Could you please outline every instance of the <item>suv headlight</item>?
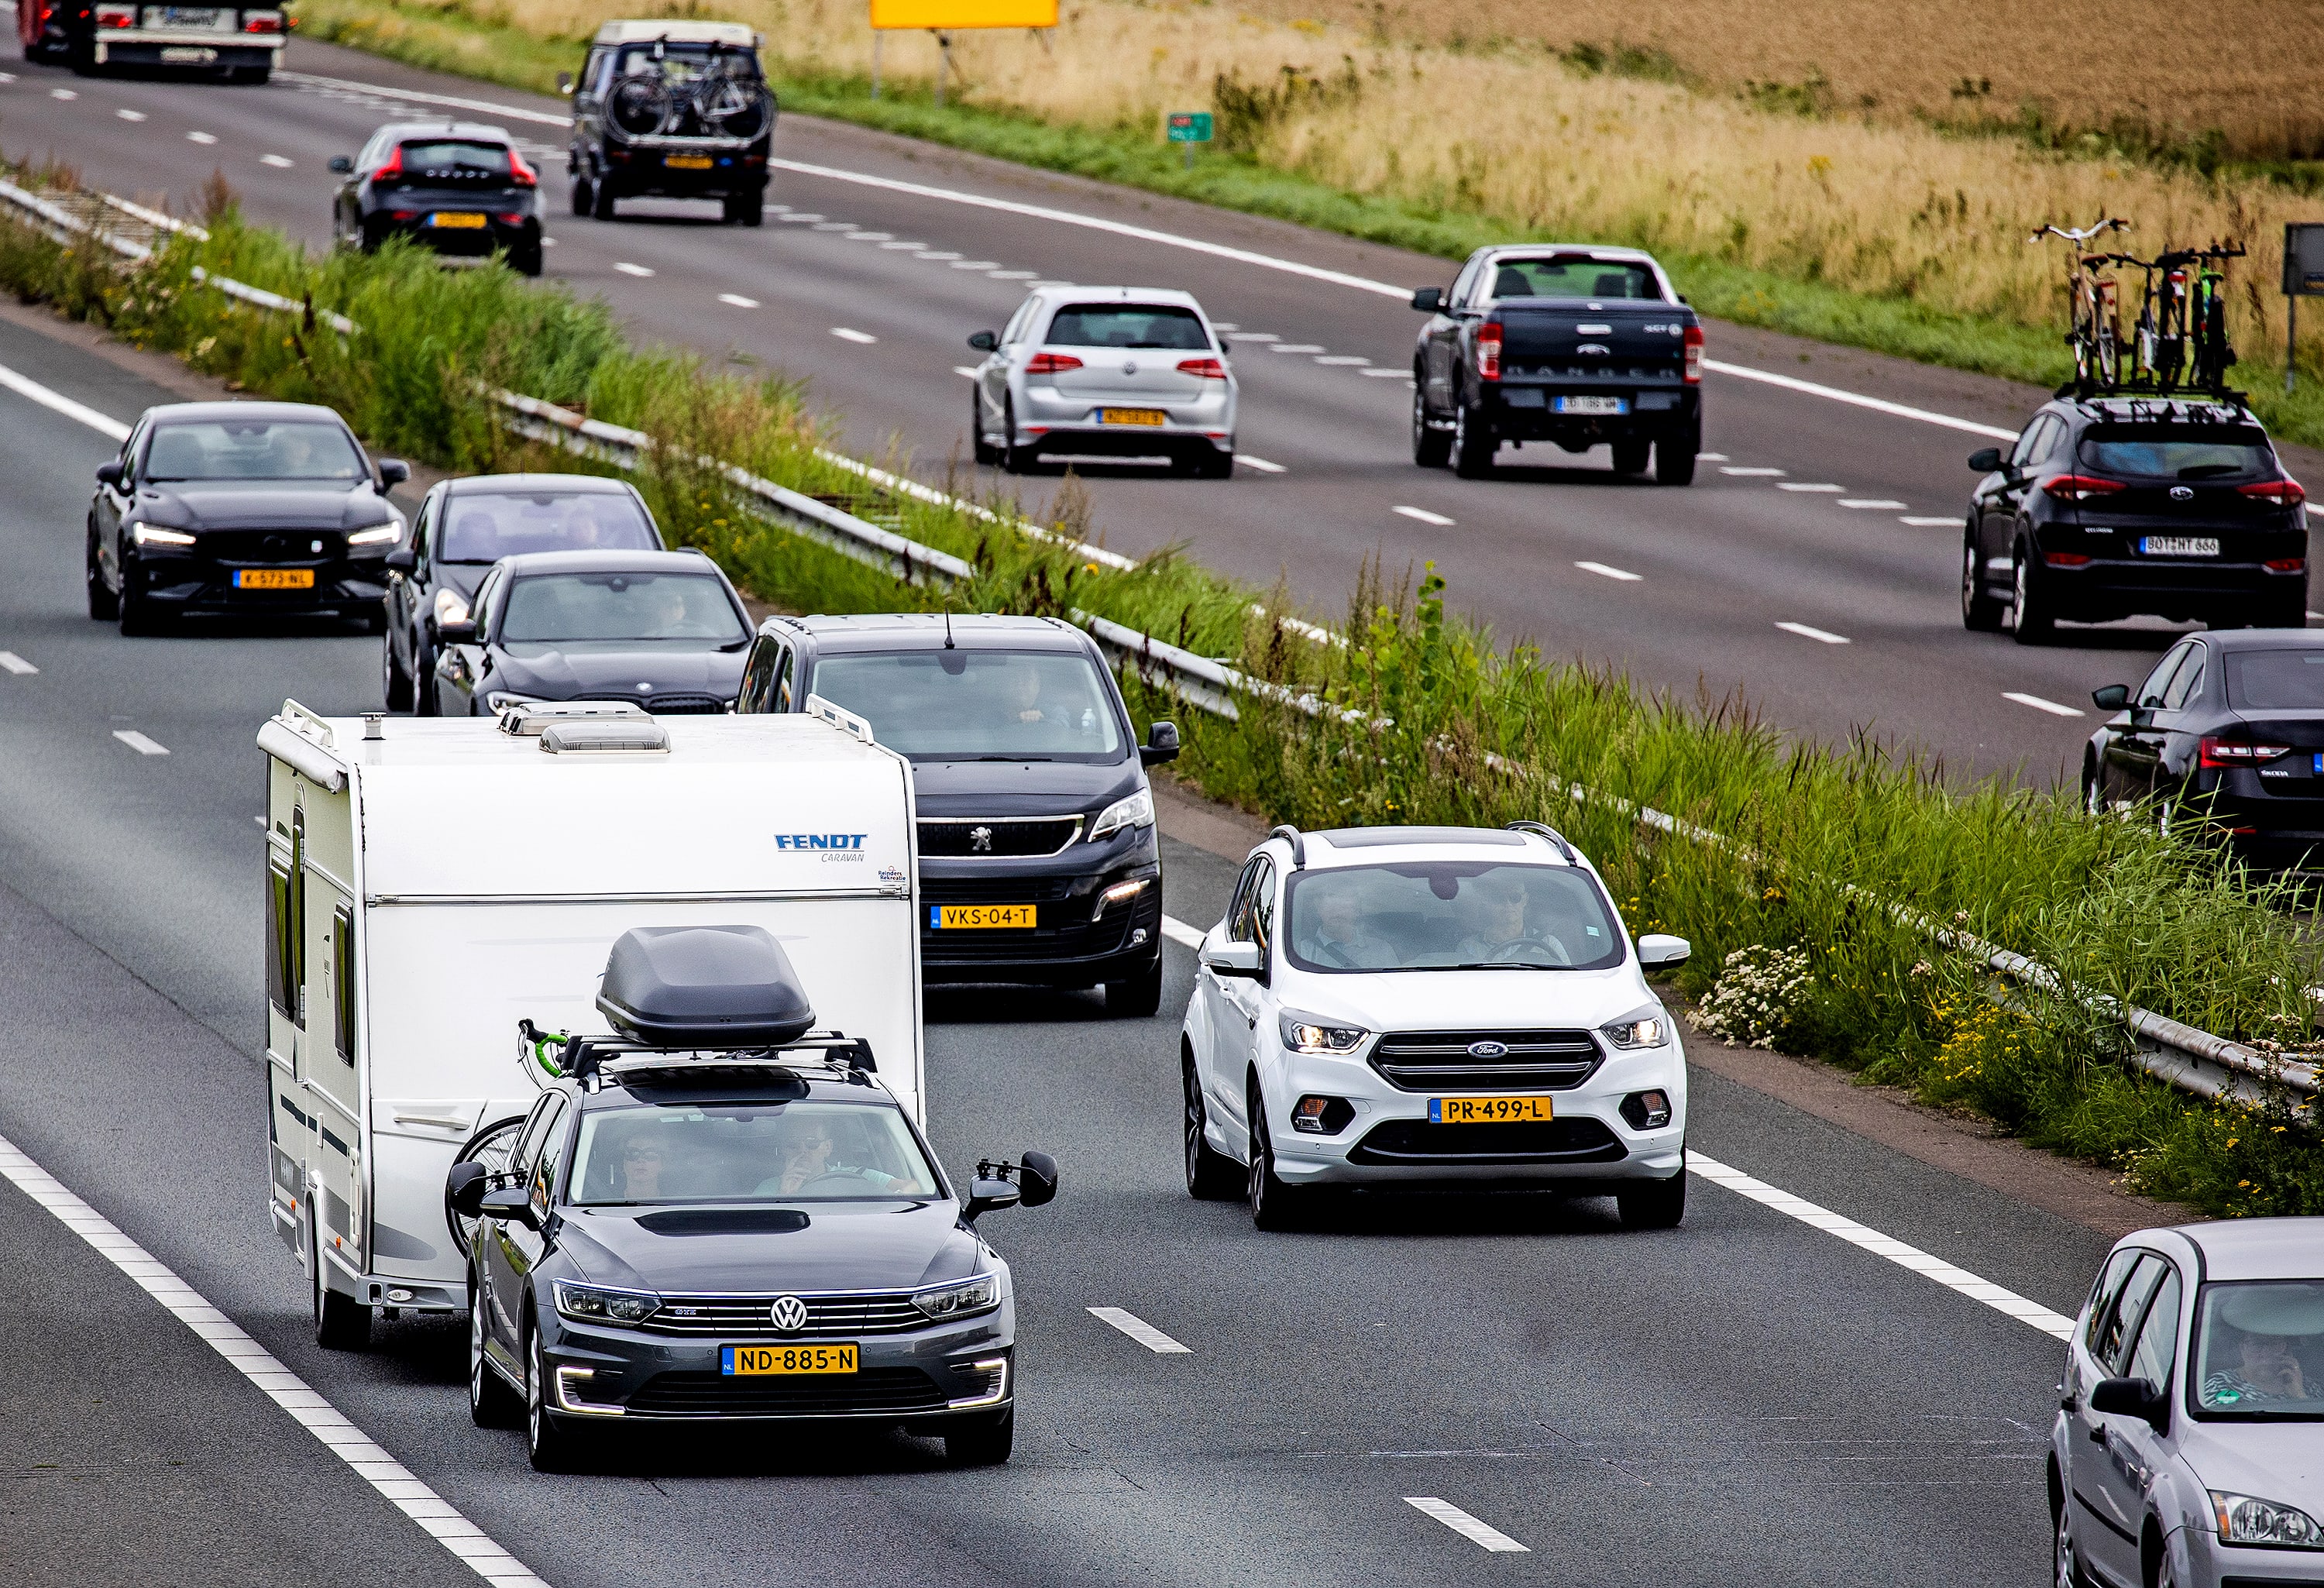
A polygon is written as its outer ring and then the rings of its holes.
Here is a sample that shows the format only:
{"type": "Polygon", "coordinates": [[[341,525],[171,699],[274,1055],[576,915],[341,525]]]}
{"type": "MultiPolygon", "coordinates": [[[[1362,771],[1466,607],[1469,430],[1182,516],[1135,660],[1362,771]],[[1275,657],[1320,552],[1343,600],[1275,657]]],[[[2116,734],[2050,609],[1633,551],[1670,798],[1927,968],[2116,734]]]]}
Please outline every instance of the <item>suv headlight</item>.
{"type": "Polygon", "coordinates": [[[1600,1031],[1617,1049],[1632,1050],[1662,1047],[1670,1040],[1671,1030],[1668,1014],[1658,1003],[1643,1007],[1601,1027],[1600,1031]]]}
{"type": "Polygon", "coordinates": [[[1285,1011],[1278,1019],[1282,1043],[1287,1050],[1305,1054],[1347,1056],[1360,1048],[1370,1033],[1362,1027],[1296,1011],[1285,1011]]]}
{"type": "Polygon", "coordinates": [[[2295,1508],[2234,1492],[2209,1491],[2221,1540],[2227,1544],[2324,1550],[2324,1529],[2305,1512],[2295,1508]]]}
{"type": "Polygon", "coordinates": [[[1121,828],[1151,826],[1155,819],[1150,792],[1142,789],[1137,792],[1115,802],[1102,811],[1092,826],[1089,836],[1091,841],[1097,841],[1121,828]]]}
{"type": "Polygon", "coordinates": [[[193,534],[165,528],[141,521],[131,524],[131,533],[134,542],[140,546],[155,545],[173,547],[190,547],[198,543],[193,534]]]}
{"type": "Polygon", "coordinates": [[[456,589],[447,586],[439,587],[433,597],[433,615],[438,623],[466,622],[470,616],[470,607],[466,599],[456,589]]]}
{"type": "Polygon", "coordinates": [[[401,526],[392,522],[350,532],[346,541],[349,548],[365,548],[393,544],[400,537],[401,526]]]}
{"type": "Polygon", "coordinates": [[[497,715],[512,707],[552,703],[538,697],[507,691],[490,691],[484,696],[488,710],[497,715]]]}
{"type": "Polygon", "coordinates": [[[963,1317],[994,1309],[1001,1303],[1001,1279],[996,1270],[964,1283],[917,1293],[911,1297],[915,1305],[931,1319],[948,1319],[963,1317]]]}
{"type": "Polygon", "coordinates": [[[653,1314],[660,1306],[660,1297],[651,1293],[608,1290],[558,1280],[553,1285],[557,1310],[564,1316],[583,1321],[626,1323],[638,1323],[653,1314]]]}

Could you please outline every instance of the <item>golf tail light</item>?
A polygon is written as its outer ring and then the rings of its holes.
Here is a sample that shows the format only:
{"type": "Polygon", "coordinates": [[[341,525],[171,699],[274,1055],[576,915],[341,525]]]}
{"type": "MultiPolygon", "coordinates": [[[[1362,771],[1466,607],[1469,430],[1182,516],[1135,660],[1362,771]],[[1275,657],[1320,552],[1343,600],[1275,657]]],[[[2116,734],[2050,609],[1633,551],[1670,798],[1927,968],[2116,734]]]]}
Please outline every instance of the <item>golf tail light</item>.
{"type": "Polygon", "coordinates": [[[1477,373],[1480,380],[1497,381],[1500,378],[1500,365],[1503,338],[1503,327],[1497,321],[1489,321],[1479,328],[1475,354],[1477,373]]]}
{"type": "Polygon", "coordinates": [[[1056,374],[1083,368],[1083,361],[1074,355],[1046,352],[1033,355],[1025,367],[1025,373],[1029,375],[1056,374]]]}
{"type": "Polygon", "coordinates": [[[1673,1110],[1668,1094],[1660,1088],[1628,1094],[1619,1105],[1619,1112],[1634,1130],[1644,1131],[1660,1129],[1668,1126],[1673,1117],[1673,1110]]]}
{"type": "Polygon", "coordinates": [[[1683,347],[1683,379],[1686,383],[1699,384],[1702,379],[1704,346],[1704,334],[1701,326],[1697,325],[1685,328],[1683,347]]]}
{"type": "Polygon", "coordinates": [[[1001,1289],[998,1273],[989,1273],[964,1283],[918,1293],[911,1298],[918,1308],[933,1320],[959,1317],[990,1310],[1000,1306],[1001,1289]]]}
{"type": "Polygon", "coordinates": [[[2063,502],[2080,502],[2124,491],[2126,487],[2122,482],[2090,476],[2066,475],[2049,480],[2042,487],[2044,494],[2054,500],[2063,502]]]}
{"type": "Polygon", "coordinates": [[[1204,357],[1180,361],[1176,366],[1177,372],[1203,379],[1225,380],[1228,374],[1224,365],[1218,358],[1204,357]]]}
{"type": "Polygon", "coordinates": [[[2324,1529],[2307,1513],[2296,1508],[2236,1493],[2210,1491],[2220,1540],[2227,1544],[2324,1550],[2324,1529]]]}
{"type": "Polygon", "coordinates": [[[2281,508],[2294,507],[2305,501],[2304,488],[2295,481],[2288,478],[2254,483],[2236,487],[2238,494],[2268,503],[2281,508]]]}
{"type": "Polygon", "coordinates": [[[2214,736],[2205,736],[2199,741],[2199,760],[2200,768],[2216,769],[2259,765],[2290,753],[2292,747],[2285,745],[2229,740],[2214,736]]]}
{"type": "Polygon", "coordinates": [[[1345,1098],[1308,1094],[1298,1100],[1293,1111],[1292,1121],[1295,1130],[1302,1133],[1323,1135],[1336,1135],[1345,1129],[1354,1117],[1353,1104],[1345,1098]]]}
{"type": "Polygon", "coordinates": [[[509,154],[512,180],[515,185],[527,188],[537,188],[539,184],[539,175],[528,163],[518,150],[512,146],[509,150],[509,154]]]}
{"type": "Polygon", "coordinates": [[[557,1310],[565,1316],[577,1320],[628,1324],[641,1322],[659,1308],[659,1297],[650,1293],[614,1291],[558,1281],[554,1286],[557,1310]]]}

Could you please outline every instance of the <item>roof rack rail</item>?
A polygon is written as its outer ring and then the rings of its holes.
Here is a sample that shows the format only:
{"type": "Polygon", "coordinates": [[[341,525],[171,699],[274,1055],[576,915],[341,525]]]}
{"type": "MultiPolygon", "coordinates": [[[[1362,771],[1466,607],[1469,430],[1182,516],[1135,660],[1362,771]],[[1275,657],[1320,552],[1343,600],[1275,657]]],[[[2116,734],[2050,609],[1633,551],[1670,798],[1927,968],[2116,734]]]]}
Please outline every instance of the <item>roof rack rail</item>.
{"type": "Polygon", "coordinates": [[[1286,838],[1291,848],[1293,870],[1302,870],[1305,864],[1305,849],[1303,835],[1296,826],[1288,824],[1283,824],[1273,827],[1268,836],[1270,840],[1278,837],[1286,838]]]}
{"type": "Polygon", "coordinates": [[[670,1062],[669,1067],[732,1066],[737,1061],[771,1063],[778,1056],[859,1079],[878,1072],[876,1058],[870,1042],[835,1029],[809,1032],[785,1043],[741,1045],[726,1048],[700,1046],[662,1047],[618,1037],[541,1031],[527,1018],[518,1021],[523,1055],[552,1077],[586,1081],[602,1073],[607,1061],[629,1058],[660,1058],[670,1062]]]}
{"type": "Polygon", "coordinates": [[[1546,839],[1557,848],[1570,864],[1578,866],[1582,864],[1581,857],[1561,833],[1545,824],[1537,821],[1519,820],[1506,824],[1505,830],[1535,834],[1546,839]]]}

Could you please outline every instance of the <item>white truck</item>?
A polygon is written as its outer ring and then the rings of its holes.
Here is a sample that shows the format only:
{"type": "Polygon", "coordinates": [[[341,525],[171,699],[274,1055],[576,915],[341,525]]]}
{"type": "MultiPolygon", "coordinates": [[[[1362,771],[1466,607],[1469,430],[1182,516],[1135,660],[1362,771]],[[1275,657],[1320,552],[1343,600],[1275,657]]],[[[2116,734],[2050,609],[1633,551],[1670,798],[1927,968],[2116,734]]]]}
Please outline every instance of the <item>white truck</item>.
{"type": "Polygon", "coordinates": [[[924,1112],[914,789],[909,761],[876,743],[867,724],[825,702],[809,715],[654,718],[619,702],[515,708],[500,719],[325,718],[290,700],[257,737],[270,762],[266,854],[268,1126],[272,1223],[307,1271],[319,1339],[350,1347],[367,1340],[374,1308],[466,1312],[466,1257],[445,1204],[447,1170],[530,1107],[540,1088],[521,1054],[521,1019],[579,1033],[607,1030],[593,1002],[613,939],[639,926],[760,925],[781,941],[814,1003],[816,1027],[868,1041],[881,1081],[918,1119],[924,1112]]]}

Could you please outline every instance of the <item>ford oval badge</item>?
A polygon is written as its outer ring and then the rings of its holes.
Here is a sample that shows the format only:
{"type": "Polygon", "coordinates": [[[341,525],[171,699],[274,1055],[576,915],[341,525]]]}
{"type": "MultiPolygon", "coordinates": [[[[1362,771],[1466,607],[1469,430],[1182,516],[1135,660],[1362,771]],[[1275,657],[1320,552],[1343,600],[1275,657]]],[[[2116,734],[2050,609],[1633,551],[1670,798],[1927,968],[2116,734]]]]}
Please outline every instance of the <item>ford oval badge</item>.
{"type": "Polygon", "coordinates": [[[1480,1059],[1499,1059],[1506,1057],[1509,1050],[1507,1044],[1497,1040],[1480,1040],[1469,1045],[1467,1050],[1470,1057],[1480,1059]]]}

